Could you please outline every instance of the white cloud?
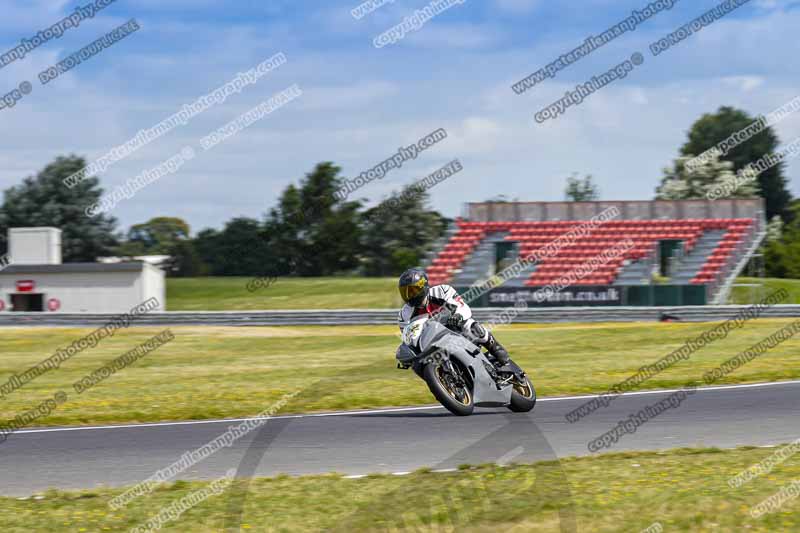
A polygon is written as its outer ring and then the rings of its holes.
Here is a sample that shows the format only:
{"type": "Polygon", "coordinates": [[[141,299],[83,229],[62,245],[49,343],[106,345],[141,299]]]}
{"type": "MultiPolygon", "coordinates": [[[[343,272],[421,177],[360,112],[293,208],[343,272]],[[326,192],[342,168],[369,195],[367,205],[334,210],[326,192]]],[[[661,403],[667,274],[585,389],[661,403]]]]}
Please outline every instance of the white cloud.
{"type": "Polygon", "coordinates": [[[503,39],[503,32],[497,28],[486,25],[468,24],[463,23],[439,24],[430,22],[418,31],[407,36],[401,43],[407,41],[413,45],[436,49],[449,48],[474,49],[484,48],[495,45],[503,39]]]}
{"type": "MultiPolygon", "coordinates": [[[[7,188],[44,166],[57,155],[72,152],[95,157],[176,111],[180,107],[279,50],[285,52],[289,62],[265,79],[111,168],[101,179],[106,191],[156,164],[278,91],[297,82],[305,95],[145,190],[113,211],[126,226],[160,214],[184,217],[195,230],[241,215],[260,217],[288,183],[297,181],[319,161],[334,160],[350,178],[438,127],[446,127],[449,137],[390,175],[359,192],[373,201],[459,157],[465,170],[432,190],[433,205],[454,217],[464,203],[500,195],[535,200],[557,200],[563,197],[564,179],[573,172],[594,175],[607,199],[650,199],[664,167],[675,157],[693,120],[723,105],[734,105],[755,114],[770,111],[797,95],[798,72],[790,67],[800,53],[795,36],[800,13],[764,14],[754,19],[725,19],[646,64],[622,82],[605,88],[554,121],[537,125],[532,115],[571,88],[657,38],[654,28],[645,27],[590,56],[522,96],[515,95],[509,85],[580,43],[581,29],[544,38],[534,46],[506,47],[506,31],[495,21],[461,23],[433,21],[398,45],[377,51],[371,47],[371,34],[398,22],[397,3],[352,26],[364,35],[316,33],[322,23],[294,28],[286,20],[269,21],[269,29],[248,21],[224,26],[175,18],[146,17],[144,26],[153,38],[176,44],[162,46],[132,35],[130,43],[104,53],[92,67],[80,67],[50,86],[38,87],[17,108],[0,111],[8,135],[0,149],[0,188],[7,188]]],[[[36,74],[64,51],[53,45],[0,72],[4,87],[36,74]]],[[[785,143],[800,135],[800,114],[779,124],[778,133],[785,143]]],[[[793,161],[787,169],[796,193],[800,191],[800,161],[793,161]]],[[[161,0],[138,0],[137,4],[157,9],[161,0]]]]}
{"type": "MultiPolygon", "coordinates": [[[[4,0],[3,5],[3,15],[0,19],[0,29],[7,33],[21,37],[27,37],[26,32],[35,29],[36,31],[48,27],[67,14],[66,6],[71,0],[4,0]]],[[[6,39],[10,37],[6,34],[6,39]]]]}
{"type": "Polygon", "coordinates": [[[340,112],[347,109],[358,111],[367,106],[378,104],[390,97],[399,95],[400,89],[396,84],[379,81],[368,81],[364,82],[356,82],[346,85],[334,87],[318,87],[304,88],[304,97],[296,104],[305,111],[325,111],[340,112]]]}
{"type": "Polygon", "coordinates": [[[641,88],[632,88],[631,91],[631,99],[633,103],[640,105],[646,105],[650,103],[650,101],[645,90],[641,88]]]}
{"type": "Polygon", "coordinates": [[[748,76],[744,75],[742,76],[731,76],[722,78],[722,82],[743,92],[750,92],[761,87],[765,82],[764,78],[757,76],[748,76]]]}
{"type": "Polygon", "coordinates": [[[504,127],[491,118],[480,116],[471,116],[464,119],[448,132],[447,148],[458,154],[474,156],[479,154],[488,155],[499,149],[504,136],[504,127]]]}
{"type": "Polygon", "coordinates": [[[753,4],[758,8],[766,10],[770,10],[776,8],[778,4],[777,0],[758,0],[753,4]]]}
{"type": "Polygon", "coordinates": [[[520,14],[529,13],[536,9],[540,5],[540,0],[494,0],[494,4],[498,9],[516,14],[520,14]]]}

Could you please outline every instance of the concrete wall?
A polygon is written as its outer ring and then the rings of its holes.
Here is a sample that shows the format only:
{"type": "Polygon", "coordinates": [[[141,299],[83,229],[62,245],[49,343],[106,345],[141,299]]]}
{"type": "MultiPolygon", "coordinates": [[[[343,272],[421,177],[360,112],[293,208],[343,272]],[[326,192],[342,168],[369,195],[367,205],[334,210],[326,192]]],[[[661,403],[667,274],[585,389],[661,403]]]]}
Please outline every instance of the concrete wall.
{"type": "Polygon", "coordinates": [[[156,297],[160,304],[160,312],[165,308],[164,273],[155,267],[146,264],[142,271],[90,272],[64,272],[54,273],[30,272],[0,272],[0,299],[3,303],[3,313],[9,313],[11,309],[11,294],[17,292],[17,282],[21,280],[31,280],[36,284],[31,293],[44,293],[44,314],[59,313],[119,313],[126,312],[151,297],[156,297]],[[59,309],[55,311],[48,311],[48,302],[54,298],[59,304],[59,309]]]}
{"type": "Polygon", "coordinates": [[[62,260],[61,238],[62,234],[61,229],[46,227],[38,227],[36,228],[12,228],[8,230],[8,253],[13,263],[20,265],[47,265],[61,264],[62,260]]]}
{"type": "Polygon", "coordinates": [[[469,220],[478,222],[501,221],[525,221],[586,220],[613,206],[620,210],[620,215],[617,220],[675,219],[698,218],[755,218],[763,221],[765,208],[763,199],[759,198],[752,199],[660,201],[609,201],[587,202],[484,202],[467,204],[465,216],[469,220]]]}
{"type": "Polygon", "coordinates": [[[166,289],[165,274],[163,270],[150,264],[143,263],[143,283],[142,287],[143,291],[141,295],[141,301],[144,301],[152,297],[156,297],[160,304],[157,311],[166,311],[166,289]]]}

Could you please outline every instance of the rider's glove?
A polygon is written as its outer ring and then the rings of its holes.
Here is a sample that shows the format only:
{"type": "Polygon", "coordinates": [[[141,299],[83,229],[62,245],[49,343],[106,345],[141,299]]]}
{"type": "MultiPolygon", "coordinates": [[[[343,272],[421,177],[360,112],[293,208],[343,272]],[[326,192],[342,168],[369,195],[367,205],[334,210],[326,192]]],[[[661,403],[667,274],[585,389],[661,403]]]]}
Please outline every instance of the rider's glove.
{"type": "Polygon", "coordinates": [[[446,325],[449,328],[456,330],[460,330],[465,322],[465,320],[460,314],[454,313],[447,319],[446,325]]]}

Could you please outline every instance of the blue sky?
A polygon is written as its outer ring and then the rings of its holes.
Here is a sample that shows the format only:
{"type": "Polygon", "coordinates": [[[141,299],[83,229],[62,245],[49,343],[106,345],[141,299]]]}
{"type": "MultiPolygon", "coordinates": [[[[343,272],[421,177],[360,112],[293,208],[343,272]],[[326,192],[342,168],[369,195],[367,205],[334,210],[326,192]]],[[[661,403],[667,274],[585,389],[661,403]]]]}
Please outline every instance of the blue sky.
{"type": "MultiPolygon", "coordinates": [[[[284,88],[297,83],[304,95],[121,203],[113,211],[123,229],[159,215],[185,218],[195,232],[205,227],[219,227],[234,216],[262,217],[288,183],[296,182],[319,161],[332,161],[342,167],[344,177],[353,177],[437,128],[446,128],[448,138],[359,192],[370,204],[458,157],[465,169],[432,190],[432,205],[451,217],[460,214],[462,204],[502,195],[523,200],[562,200],[565,178],[574,172],[594,175],[604,199],[650,199],[665,167],[675,158],[693,120],[726,104],[754,113],[767,113],[800,94],[799,45],[800,1],[754,0],[656,58],[647,51],[648,45],[716,5],[715,1],[679,0],[674,6],[520,96],[510,85],[650,3],[646,0],[582,0],[574,2],[535,0],[468,0],[451,8],[395,44],[377,49],[372,40],[429,1],[395,0],[357,21],[350,13],[359,0],[229,1],[195,0],[119,0],[96,16],[0,71],[0,94],[27,79],[35,89],[13,108],[0,110],[5,135],[0,150],[0,188],[5,189],[39,170],[58,155],[72,153],[94,159],[279,51],[286,55],[287,63],[261,80],[115,165],[99,177],[106,191],[156,165],[284,88]],[[611,68],[637,51],[645,55],[645,64],[556,119],[539,125],[532,116],[576,85],[611,68]],[[142,29],[43,87],[36,74],[131,18],[135,18],[142,29]]],[[[50,25],[90,0],[6,0],[0,27],[2,52],[50,25]]],[[[776,126],[782,142],[789,143],[800,135],[799,112],[776,126]]],[[[794,159],[786,170],[793,193],[800,196],[800,161],[794,159]]]]}

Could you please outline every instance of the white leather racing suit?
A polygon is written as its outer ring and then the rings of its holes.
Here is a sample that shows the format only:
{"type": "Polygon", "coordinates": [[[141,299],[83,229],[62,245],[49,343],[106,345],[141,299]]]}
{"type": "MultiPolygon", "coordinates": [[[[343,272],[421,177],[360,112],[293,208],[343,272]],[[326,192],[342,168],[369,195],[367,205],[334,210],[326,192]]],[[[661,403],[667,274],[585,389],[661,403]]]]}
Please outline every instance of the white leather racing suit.
{"type": "Polygon", "coordinates": [[[479,345],[488,345],[490,338],[490,332],[473,319],[470,307],[466,304],[453,287],[444,284],[430,287],[427,302],[419,308],[415,308],[406,304],[402,307],[398,315],[398,323],[401,333],[414,317],[427,314],[431,316],[446,307],[455,309],[454,313],[460,315],[464,320],[462,327],[462,333],[468,338],[479,345]]]}

